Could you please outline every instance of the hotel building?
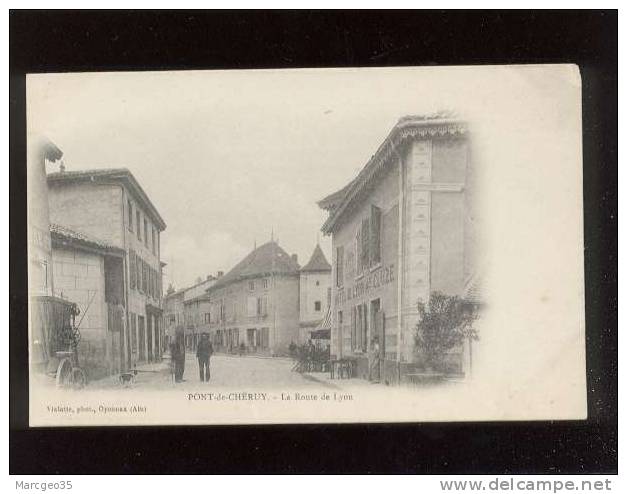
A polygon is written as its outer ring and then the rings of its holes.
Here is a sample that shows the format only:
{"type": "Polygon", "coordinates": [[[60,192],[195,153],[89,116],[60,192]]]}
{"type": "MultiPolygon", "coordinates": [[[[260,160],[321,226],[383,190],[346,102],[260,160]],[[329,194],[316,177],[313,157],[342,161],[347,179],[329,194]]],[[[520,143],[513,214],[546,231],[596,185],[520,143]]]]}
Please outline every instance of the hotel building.
{"type": "MultiPolygon", "coordinates": [[[[476,242],[474,200],[476,176],[471,151],[467,123],[443,114],[424,117],[412,116],[401,118],[357,176],[342,189],[321,200],[318,205],[330,213],[322,228],[323,232],[332,236],[333,258],[331,354],[335,356],[356,358],[357,377],[368,377],[367,353],[373,337],[377,335],[384,360],[383,377],[386,382],[398,382],[407,373],[420,368],[421,357],[414,347],[414,332],[418,320],[417,301],[427,302],[433,291],[464,297],[474,287],[476,242]]],[[[465,349],[460,347],[447,356],[448,373],[464,374],[465,349]]]]}

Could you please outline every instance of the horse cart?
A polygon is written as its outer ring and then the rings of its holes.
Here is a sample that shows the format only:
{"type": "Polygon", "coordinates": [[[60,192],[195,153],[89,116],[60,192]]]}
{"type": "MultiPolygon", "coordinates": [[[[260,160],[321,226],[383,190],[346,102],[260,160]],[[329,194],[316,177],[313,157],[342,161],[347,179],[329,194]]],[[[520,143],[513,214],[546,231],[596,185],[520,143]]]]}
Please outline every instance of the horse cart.
{"type": "Polygon", "coordinates": [[[81,313],[77,305],[57,297],[47,296],[41,296],[31,299],[32,329],[31,342],[31,359],[34,369],[44,373],[45,375],[54,379],[57,387],[64,388],[80,389],[87,384],[86,374],[79,364],[78,351],[81,335],[79,330],[80,322],[76,325],[76,317],[81,313]]]}

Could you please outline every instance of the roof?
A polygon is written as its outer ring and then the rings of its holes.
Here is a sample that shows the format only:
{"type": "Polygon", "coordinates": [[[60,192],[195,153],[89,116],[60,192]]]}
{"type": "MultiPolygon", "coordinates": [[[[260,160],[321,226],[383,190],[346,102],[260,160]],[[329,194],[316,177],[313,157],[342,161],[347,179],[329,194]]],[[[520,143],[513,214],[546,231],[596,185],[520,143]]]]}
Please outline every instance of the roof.
{"type": "Polygon", "coordinates": [[[323,209],[330,211],[336,208],[348,191],[350,187],[353,183],[354,179],[345,186],[339,190],[330,194],[317,202],[318,206],[323,209]]]}
{"type": "Polygon", "coordinates": [[[308,263],[303,267],[302,267],[300,271],[307,272],[331,271],[332,267],[328,262],[319,244],[317,244],[308,263]]]}
{"type": "Polygon", "coordinates": [[[339,221],[352,203],[357,199],[375,176],[398,156],[397,147],[404,143],[407,139],[446,136],[456,136],[465,134],[468,129],[467,124],[449,112],[439,112],[434,114],[424,115],[413,115],[400,118],[376,152],[352,181],[342,189],[322,199],[318,204],[324,209],[328,209],[330,213],[321,230],[327,234],[332,233],[339,221]]]}
{"type": "Polygon", "coordinates": [[[255,249],[227,273],[218,279],[207,291],[210,292],[217,288],[223,287],[238,280],[274,274],[298,274],[300,267],[298,263],[273,240],[255,249]]]}
{"type": "Polygon", "coordinates": [[[50,224],[51,239],[55,244],[64,246],[82,248],[100,253],[104,255],[124,255],[124,250],[101,240],[81,232],[76,231],[64,226],[56,224],[50,224]]]}
{"type": "Polygon", "coordinates": [[[151,217],[161,231],[165,230],[166,225],[156,208],[130,171],[126,168],[113,168],[109,169],[97,169],[73,171],[54,172],[47,175],[48,184],[56,184],[73,182],[116,181],[124,183],[136,197],[141,201],[151,217]]]}

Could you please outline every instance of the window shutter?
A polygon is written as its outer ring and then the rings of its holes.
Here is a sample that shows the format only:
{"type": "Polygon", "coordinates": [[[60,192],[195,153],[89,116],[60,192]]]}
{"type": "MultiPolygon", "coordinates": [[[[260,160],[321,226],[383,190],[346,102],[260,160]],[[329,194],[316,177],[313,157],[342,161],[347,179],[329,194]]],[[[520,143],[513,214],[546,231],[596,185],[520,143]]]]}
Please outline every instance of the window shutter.
{"type": "Polygon", "coordinates": [[[142,258],[142,288],[144,293],[147,293],[147,267],[146,263],[142,258]]]}
{"type": "Polygon", "coordinates": [[[135,254],[133,250],[129,250],[129,278],[130,287],[131,289],[135,289],[136,285],[135,256],[135,254]]]}
{"type": "Polygon", "coordinates": [[[362,270],[368,269],[369,265],[369,249],[370,237],[369,218],[364,218],[362,221],[361,237],[362,251],[362,270]]]}
{"type": "Polygon", "coordinates": [[[336,249],[336,286],[339,287],[343,286],[344,276],[344,249],[342,245],[336,249]]]}
{"type": "Polygon", "coordinates": [[[357,307],[353,307],[352,309],[351,316],[351,349],[354,351],[357,347],[357,323],[358,325],[357,316],[357,307]]]}
{"type": "Polygon", "coordinates": [[[381,209],[375,206],[371,206],[371,214],[370,237],[370,244],[371,264],[378,264],[381,260],[380,240],[381,220],[381,209]]]}
{"type": "Polygon", "coordinates": [[[368,325],[367,304],[363,304],[362,307],[363,307],[362,312],[363,312],[362,331],[362,339],[361,337],[362,343],[362,351],[367,351],[368,347],[368,337],[367,333],[368,325]]]}

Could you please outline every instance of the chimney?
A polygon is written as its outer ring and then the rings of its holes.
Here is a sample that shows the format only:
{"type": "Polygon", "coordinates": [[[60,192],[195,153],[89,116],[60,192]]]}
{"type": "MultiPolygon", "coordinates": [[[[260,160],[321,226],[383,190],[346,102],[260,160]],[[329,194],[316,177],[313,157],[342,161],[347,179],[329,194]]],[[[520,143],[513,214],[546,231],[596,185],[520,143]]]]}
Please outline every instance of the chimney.
{"type": "Polygon", "coordinates": [[[298,263],[298,258],[297,254],[292,254],[291,256],[292,260],[296,263],[298,263]]]}
{"type": "Polygon", "coordinates": [[[223,275],[224,274],[223,271],[218,271],[217,274],[217,278],[221,278],[223,275]]]}

